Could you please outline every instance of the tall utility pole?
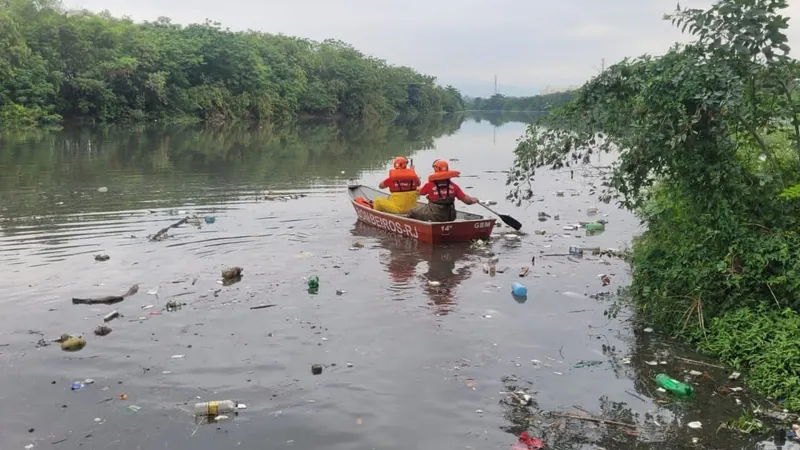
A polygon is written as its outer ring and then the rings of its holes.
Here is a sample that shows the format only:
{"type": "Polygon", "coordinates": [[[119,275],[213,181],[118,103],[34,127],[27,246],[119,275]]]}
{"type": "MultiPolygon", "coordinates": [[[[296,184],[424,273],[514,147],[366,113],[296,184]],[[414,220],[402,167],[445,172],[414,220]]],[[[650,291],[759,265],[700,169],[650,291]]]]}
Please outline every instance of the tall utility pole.
{"type": "Polygon", "coordinates": [[[495,75],[494,78],[494,94],[496,95],[498,94],[497,81],[497,75],[495,75]]]}

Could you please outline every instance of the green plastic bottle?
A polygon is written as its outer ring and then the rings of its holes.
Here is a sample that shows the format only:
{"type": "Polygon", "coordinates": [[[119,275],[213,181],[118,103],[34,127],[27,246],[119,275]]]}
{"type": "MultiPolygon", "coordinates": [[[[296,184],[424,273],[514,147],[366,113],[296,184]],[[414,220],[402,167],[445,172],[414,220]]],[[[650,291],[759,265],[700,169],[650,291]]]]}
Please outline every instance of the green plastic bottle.
{"type": "Polygon", "coordinates": [[[694,388],[690,385],[679,381],[672,378],[666,374],[662,373],[656,376],[656,382],[658,386],[666,390],[679,398],[689,398],[693,397],[695,393],[694,388]]]}
{"type": "Polygon", "coordinates": [[[317,275],[313,275],[308,278],[307,286],[308,284],[308,289],[311,291],[315,291],[319,289],[319,278],[317,275]]]}
{"type": "Polygon", "coordinates": [[[585,225],[585,227],[586,231],[591,232],[595,232],[604,231],[604,224],[600,222],[590,222],[585,225]]]}

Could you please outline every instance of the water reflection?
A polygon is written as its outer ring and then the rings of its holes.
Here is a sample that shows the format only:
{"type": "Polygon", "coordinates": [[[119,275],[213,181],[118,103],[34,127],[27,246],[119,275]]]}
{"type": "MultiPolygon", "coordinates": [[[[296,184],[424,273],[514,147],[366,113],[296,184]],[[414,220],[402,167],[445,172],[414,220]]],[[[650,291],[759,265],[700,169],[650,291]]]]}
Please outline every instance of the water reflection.
{"type": "Polygon", "coordinates": [[[183,205],[187,203],[227,203],[245,196],[255,199],[262,190],[306,189],[339,191],[339,185],[351,179],[358,179],[363,172],[384,167],[387,160],[397,155],[411,155],[418,151],[432,148],[435,138],[453,133],[461,127],[463,116],[419,116],[410,122],[359,122],[328,120],[303,121],[281,128],[266,126],[232,126],[226,127],[192,126],[90,127],[58,131],[0,132],[0,218],[4,219],[46,214],[93,213],[183,205]]]}
{"type": "Polygon", "coordinates": [[[524,111],[471,111],[467,113],[467,118],[479,123],[482,121],[486,121],[496,127],[499,127],[507,123],[516,122],[520,122],[530,124],[537,122],[542,117],[547,114],[546,112],[524,111]]]}
{"type": "Polygon", "coordinates": [[[400,292],[414,288],[414,279],[421,281],[423,291],[429,299],[429,304],[436,314],[445,315],[452,311],[456,303],[457,291],[460,284],[471,276],[475,265],[469,262],[470,257],[475,256],[468,243],[433,246],[395,234],[383,231],[357,221],[351,232],[356,236],[375,239],[386,253],[379,258],[392,281],[390,289],[400,292]],[[416,277],[420,263],[424,263],[423,273],[416,277]]]}

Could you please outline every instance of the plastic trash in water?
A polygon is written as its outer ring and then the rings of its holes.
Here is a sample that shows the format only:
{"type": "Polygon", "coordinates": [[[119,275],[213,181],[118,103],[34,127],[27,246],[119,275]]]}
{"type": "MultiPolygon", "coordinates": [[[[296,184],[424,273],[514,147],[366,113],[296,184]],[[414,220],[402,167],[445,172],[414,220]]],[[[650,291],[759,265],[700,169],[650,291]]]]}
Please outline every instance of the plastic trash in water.
{"type": "Polygon", "coordinates": [[[231,400],[224,400],[222,401],[213,401],[197,403],[194,406],[194,412],[196,416],[217,416],[223,414],[236,412],[238,403],[231,400]]]}
{"type": "Polygon", "coordinates": [[[526,432],[522,432],[519,437],[518,442],[512,445],[511,450],[536,450],[543,449],[545,446],[544,442],[538,439],[532,437],[526,432]]]}
{"type": "Polygon", "coordinates": [[[76,381],[72,383],[71,390],[76,391],[74,390],[78,390],[84,387],[85,386],[84,383],[77,381],[76,381]]]}
{"type": "Polygon", "coordinates": [[[656,376],[655,380],[658,386],[673,394],[680,398],[689,398],[695,395],[694,389],[690,384],[683,383],[668,376],[667,374],[661,373],[656,376]]]}
{"type": "Polygon", "coordinates": [[[517,296],[526,296],[528,291],[526,286],[520,283],[516,282],[515,282],[513,283],[512,284],[512,293],[517,296]]]}
{"type": "Polygon", "coordinates": [[[599,222],[590,222],[585,225],[585,230],[588,232],[600,232],[605,230],[605,227],[603,223],[599,222]]]}
{"type": "Polygon", "coordinates": [[[211,224],[215,223],[215,217],[211,216],[206,216],[205,215],[204,220],[206,224],[211,224]]]}
{"type": "Polygon", "coordinates": [[[319,289],[319,277],[316,275],[312,275],[310,276],[309,276],[307,281],[308,291],[310,293],[316,293],[319,289]]]}

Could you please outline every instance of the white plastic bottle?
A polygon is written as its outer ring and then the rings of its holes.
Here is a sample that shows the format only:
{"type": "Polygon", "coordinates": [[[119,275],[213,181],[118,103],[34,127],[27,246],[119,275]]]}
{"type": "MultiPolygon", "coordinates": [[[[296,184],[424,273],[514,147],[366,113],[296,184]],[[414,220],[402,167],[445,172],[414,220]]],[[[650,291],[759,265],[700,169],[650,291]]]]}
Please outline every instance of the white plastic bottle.
{"type": "Polygon", "coordinates": [[[222,401],[214,401],[198,403],[195,404],[195,415],[200,416],[215,416],[236,411],[238,403],[231,400],[224,400],[222,401]]]}

